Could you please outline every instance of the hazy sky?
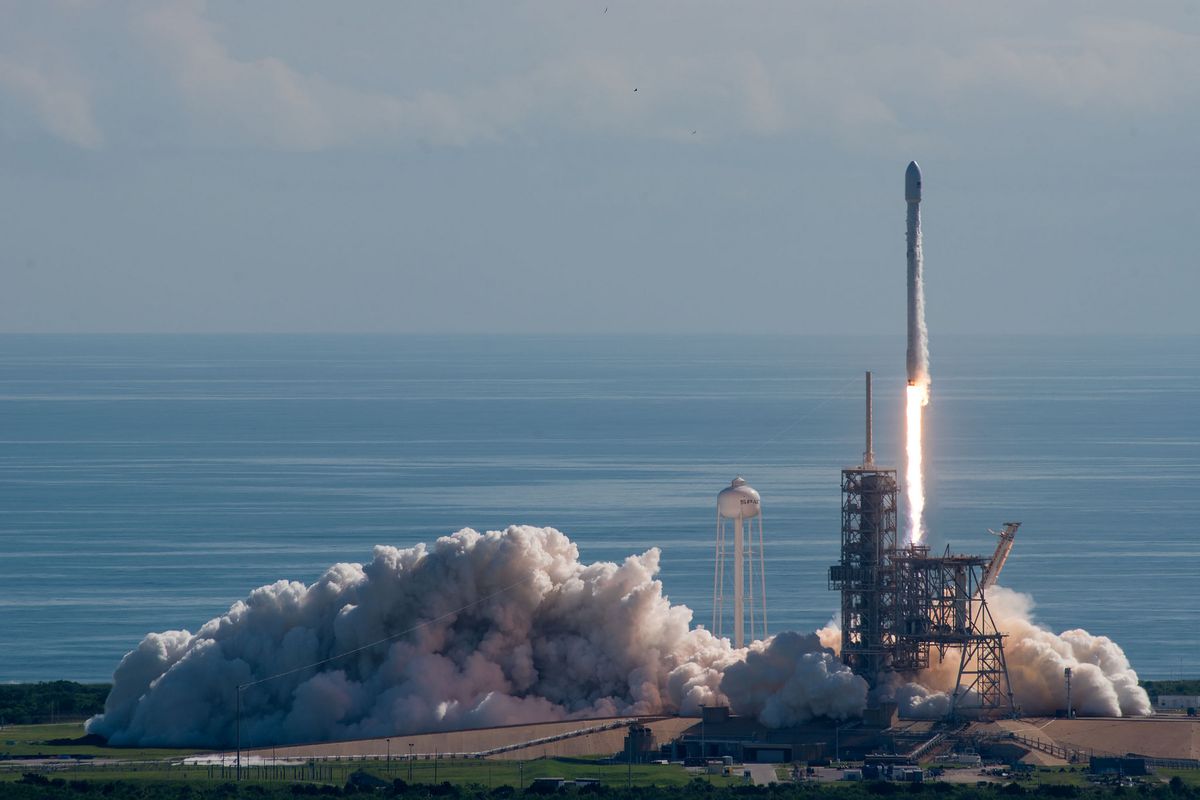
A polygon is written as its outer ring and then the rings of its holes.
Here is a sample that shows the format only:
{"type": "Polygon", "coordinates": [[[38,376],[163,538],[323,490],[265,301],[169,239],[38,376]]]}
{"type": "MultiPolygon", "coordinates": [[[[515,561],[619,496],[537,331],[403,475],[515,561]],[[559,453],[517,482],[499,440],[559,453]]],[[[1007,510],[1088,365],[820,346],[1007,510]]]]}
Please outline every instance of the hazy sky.
{"type": "Polygon", "coordinates": [[[914,157],[923,165],[927,289],[931,332],[1200,333],[1198,251],[1200,164],[1200,4],[1193,2],[896,3],[412,2],[119,2],[0,0],[0,331],[897,332],[904,331],[904,167],[914,157]]]}

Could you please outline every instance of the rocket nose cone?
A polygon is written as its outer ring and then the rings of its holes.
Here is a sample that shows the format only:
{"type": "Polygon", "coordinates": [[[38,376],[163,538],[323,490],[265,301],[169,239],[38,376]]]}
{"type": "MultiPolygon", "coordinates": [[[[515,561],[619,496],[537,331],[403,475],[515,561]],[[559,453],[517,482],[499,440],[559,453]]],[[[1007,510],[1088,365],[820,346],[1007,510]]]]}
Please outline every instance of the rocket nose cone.
{"type": "Polygon", "coordinates": [[[921,198],[921,173],[919,167],[915,161],[911,161],[907,168],[905,176],[905,197],[908,202],[920,202],[921,198]]]}

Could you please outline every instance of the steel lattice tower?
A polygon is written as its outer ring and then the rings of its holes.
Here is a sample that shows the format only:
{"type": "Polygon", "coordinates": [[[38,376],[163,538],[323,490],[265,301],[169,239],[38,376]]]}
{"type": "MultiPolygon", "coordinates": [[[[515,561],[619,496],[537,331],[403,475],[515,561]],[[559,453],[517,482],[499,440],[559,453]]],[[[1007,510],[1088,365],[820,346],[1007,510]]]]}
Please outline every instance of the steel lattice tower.
{"type": "Polygon", "coordinates": [[[998,631],[985,601],[986,578],[992,559],[977,556],[951,555],[931,556],[926,546],[897,547],[897,470],[874,465],[871,414],[871,375],[867,373],[867,445],[862,465],[842,470],[841,561],[829,569],[829,588],[841,592],[842,660],[874,688],[885,673],[911,673],[929,667],[931,649],[943,660],[951,650],[959,650],[959,670],[951,707],[951,715],[977,714],[984,715],[1015,711],[1003,648],[1004,635],[998,631]]]}
{"type": "Polygon", "coordinates": [[[841,656],[843,662],[874,685],[876,677],[893,666],[896,643],[897,581],[891,557],[896,548],[897,524],[897,489],[896,470],[864,465],[842,470],[842,527],[841,562],[829,569],[829,587],[841,592],[842,641],[841,656]]]}

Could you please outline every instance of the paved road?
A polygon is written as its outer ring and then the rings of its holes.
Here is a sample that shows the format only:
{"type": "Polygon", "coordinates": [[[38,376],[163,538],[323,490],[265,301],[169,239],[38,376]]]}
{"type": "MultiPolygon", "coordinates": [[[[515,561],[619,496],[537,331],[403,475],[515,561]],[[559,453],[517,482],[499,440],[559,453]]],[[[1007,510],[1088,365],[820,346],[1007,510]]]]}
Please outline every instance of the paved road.
{"type": "Polygon", "coordinates": [[[752,779],[755,785],[764,785],[778,782],[775,764],[745,764],[744,769],[750,771],[752,779]]]}

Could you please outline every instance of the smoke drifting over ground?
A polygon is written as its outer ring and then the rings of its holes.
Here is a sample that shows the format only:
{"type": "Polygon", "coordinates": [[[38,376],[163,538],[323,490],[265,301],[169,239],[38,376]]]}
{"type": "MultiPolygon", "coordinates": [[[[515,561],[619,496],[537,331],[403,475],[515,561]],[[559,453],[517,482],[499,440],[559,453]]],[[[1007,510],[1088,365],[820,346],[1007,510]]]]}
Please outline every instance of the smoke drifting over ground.
{"type": "Polygon", "coordinates": [[[820,716],[839,720],[861,715],[866,705],[868,684],[834,658],[831,651],[822,645],[820,635],[783,632],[772,638],[765,647],[751,647],[744,661],[737,661],[727,666],[720,688],[730,697],[735,713],[755,716],[768,727],[788,727],[820,716]]]}
{"type": "MultiPolygon", "coordinates": [[[[1152,714],[1152,705],[1122,649],[1110,639],[1077,629],[1057,634],[1036,624],[1032,618],[1033,601],[1030,596],[994,585],[987,593],[989,607],[1000,631],[1007,634],[1005,654],[1017,708],[1025,715],[1045,715],[1067,707],[1063,668],[1072,668],[1072,706],[1079,716],[1141,716],[1152,714]]],[[[896,686],[888,690],[900,704],[902,715],[935,719],[947,713],[958,670],[958,654],[952,652],[945,663],[935,664],[911,683],[896,686]]]]}
{"type": "Polygon", "coordinates": [[[469,530],[406,550],[380,545],[369,565],[337,564],[312,585],[282,581],[258,589],[193,635],[183,630],[149,635],[118,665],[104,714],[89,721],[88,730],[121,745],[212,745],[233,742],[236,687],[271,678],[243,690],[242,743],[263,744],[386,735],[406,731],[447,729],[607,715],[697,711],[701,703],[729,702],[736,713],[754,714],[768,724],[785,724],[823,715],[844,718],[861,713],[867,689],[814,635],[785,634],[740,652],[703,629],[691,629],[692,611],[663,597],[656,548],[618,564],[581,564],[576,546],[554,528],[514,527],[485,535],[469,530]],[[310,669],[305,667],[390,637],[395,639],[310,669]]]}
{"type": "Polygon", "coordinates": [[[1072,705],[1081,716],[1138,716],[1152,714],[1152,707],[1147,694],[1138,684],[1137,676],[1120,646],[1107,637],[1093,635],[1079,628],[1056,634],[1032,622],[1033,601],[1030,596],[1000,587],[994,587],[988,591],[989,603],[999,628],[1011,637],[1006,641],[1006,659],[1015,689],[1017,704],[1030,713],[1035,708],[1044,713],[1066,707],[1064,667],[1072,667],[1072,705]]]}
{"type": "MultiPolygon", "coordinates": [[[[818,718],[847,719],[863,713],[868,685],[837,660],[838,631],[831,626],[810,634],[786,632],[740,651],[703,629],[691,629],[692,611],[662,595],[658,549],[614,563],[582,564],[575,544],[555,529],[518,526],[484,535],[468,529],[412,549],[377,546],[370,564],[335,564],[313,585],[282,581],[258,589],[197,631],[152,632],[118,665],[104,714],[90,720],[86,729],[120,745],[229,746],[234,738],[236,687],[243,684],[242,743],[260,745],[625,714],[696,713],[701,704],[723,703],[774,728],[818,718]]],[[[1064,708],[1062,667],[1074,669],[1074,704],[1081,714],[1149,714],[1150,705],[1121,649],[1108,639],[1075,630],[1057,636],[1031,623],[1028,597],[995,587],[990,596],[997,624],[1010,635],[1006,649],[1018,703],[1028,715],[1064,708]]],[[[939,716],[947,710],[958,664],[941,663],[911,682],[884,689],[912,716],[939,716]]]]}

